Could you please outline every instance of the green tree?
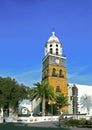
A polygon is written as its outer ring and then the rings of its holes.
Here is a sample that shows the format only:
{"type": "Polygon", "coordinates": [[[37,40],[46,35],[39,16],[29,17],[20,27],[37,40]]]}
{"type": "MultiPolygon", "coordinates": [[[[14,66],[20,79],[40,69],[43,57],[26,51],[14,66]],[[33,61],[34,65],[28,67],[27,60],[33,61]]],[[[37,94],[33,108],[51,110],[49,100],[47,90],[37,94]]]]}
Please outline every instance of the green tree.
{"type": "Polygon", "coordinates": [[[55,102],[56,100],[56,105],[59,109],[59,110],[63,108],[64,107],[69,105],[68,102],[68,96],[64,95],[63,93],[59,93],[56,97],[55,102]]]}
{"type": "Polygon", "coordinates": [[[18,107],[18,101],[21,100],[22,100],[28,97],[28,87],[24,86],[23,84],[19,85],[15,79],[12,79],[9,77],[4,78],[0,77],[0,108],[7,109],[11,108],[16,111],[18,107]]]}
{"type": "Polygon", "coordinates": [[[30,92],[31,96],[31,99],[33,99],[37,97],[38,99],[39,97],[42,103],[42,116],[45,116],[45,106],[46,100],[50,100],[48,99],[54,100],[55,96],[54,90],[52,86],[50,86],[48,82],[40,82],[42,83],[38,82],[34,84],[36,86],[32,88],[31,88],[30,92]]]}

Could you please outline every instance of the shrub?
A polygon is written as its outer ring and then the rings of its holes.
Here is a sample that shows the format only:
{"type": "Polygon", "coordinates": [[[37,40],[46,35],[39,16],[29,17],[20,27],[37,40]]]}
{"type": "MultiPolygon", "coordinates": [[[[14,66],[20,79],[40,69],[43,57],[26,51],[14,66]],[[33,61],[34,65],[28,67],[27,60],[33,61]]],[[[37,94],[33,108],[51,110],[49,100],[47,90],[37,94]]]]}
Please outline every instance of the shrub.
{"type": "Polygon", "coordinates": [[[48,120],[51,120],[51,118],[48,118],[48,120]]]}
{"type": "Polygon", "coordinates": [[[17,121],[24,121],[22,119],[18,119],[17,121]]]}
{"type": "Polygon", "coordinates": [[[72,126],[78,126],[79,124],[79,120],[74,119],[70,119],[68,122],[69,125],[72,126]]]}
{"type": "Polygon", "coordinates": [[[90,120],[91,123],[92,121],[92,115],[89,120],[90,120]]]}
{"type": "Polygon", "coordinates": [[[86,119],[80,119],[79,121],[79,125],[85,125],[86,121],[86,119]]]}
{"type": "Polygon", "coordinates": [[[34,119],[30,119],[30,122],[34,121],[32,120],[34,119]]]}
{"type": "Polygon", "coordinates": [[[37,119],[34,120],[37,121],[37,119]]]}

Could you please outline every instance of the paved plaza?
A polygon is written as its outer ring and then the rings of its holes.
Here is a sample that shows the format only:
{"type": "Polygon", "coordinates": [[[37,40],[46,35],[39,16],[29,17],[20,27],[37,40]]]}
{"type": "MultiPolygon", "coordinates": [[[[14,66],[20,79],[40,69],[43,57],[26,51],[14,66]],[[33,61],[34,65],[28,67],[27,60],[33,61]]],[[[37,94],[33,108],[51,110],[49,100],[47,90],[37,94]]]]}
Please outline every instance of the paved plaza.
{"type": "MultiPolygon", "coordinates": [[[[57,121],[54,122],[54,121],[50,122],[44,122],[34,123],[28,124],[28,127],[36,127],[49,128],[60,128],[61,129],[59,126],[59,122],[57,121]]],[[[76,128],[72,127],[74,128],[62,128],[62,130],[68,129],[71,130],[92,130],[92,128],[76,128]]]]}
{"type": "Polygon", "coordinates": [[[9,130],[7,129],[12,130],[31,130],[29,129],[34,130],[39,130],[37,129],[41,130],[48,129],[49,130],[53,129],[56,130],[54,129],[67,130],[92,130],[92,128],[73,128],[75,127],[71,128],[61,128],[59,127],[59,123],[55,121],[56,122],[50,121],[49,122],[45,122],[33,123],[24,124],[22,123],[0,123],[0,130],[9,130]]]}
{"type": "Polygon", "coordinates": [[[27,124],[28,127],[39,127],[52,128],[61,128],[59,126],[59,122],[57,121],[48,121],[50,122],[45,122],[33,123],[27,124]]]}

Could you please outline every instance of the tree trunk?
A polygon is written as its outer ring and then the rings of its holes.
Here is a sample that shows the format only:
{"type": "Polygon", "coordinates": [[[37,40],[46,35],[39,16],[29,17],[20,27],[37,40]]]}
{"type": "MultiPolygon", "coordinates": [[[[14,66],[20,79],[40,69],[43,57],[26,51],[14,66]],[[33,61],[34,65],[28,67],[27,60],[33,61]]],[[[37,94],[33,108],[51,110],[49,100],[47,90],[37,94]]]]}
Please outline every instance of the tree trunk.
{"type": "Polygon", "coordinates": [[[10,118],[13,114],[13,110],[10,106],[9,108],[9,116],[10,118]]]}
{"type": "Polygon", "coordinates": [[[45,116],[45,94],[42,99],[42,116],[45,116]]]}
{"type": "Polygon", "coordinates": [[[0,114],[2,118],[4,116],[3,112],[3,108],[1,108],[1,113],[0,114]]]}

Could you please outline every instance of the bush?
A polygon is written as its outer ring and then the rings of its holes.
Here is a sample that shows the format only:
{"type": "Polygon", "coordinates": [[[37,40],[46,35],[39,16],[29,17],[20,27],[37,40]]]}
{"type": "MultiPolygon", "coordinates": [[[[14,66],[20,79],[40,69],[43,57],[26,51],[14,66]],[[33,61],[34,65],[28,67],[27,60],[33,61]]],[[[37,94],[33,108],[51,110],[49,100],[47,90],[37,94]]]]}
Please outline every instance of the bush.
{"type": "Polygon", "coordinates": [[[37,121],[37,119],[34,120],[37,121]]]}
{"type": "Polygon", "coordinates": [[[85,119],[79,119],[81,120],[73,119],[67,119],[66,121],[66,125],[70,126],[74,126],[78,127],[84,125],[85,125],[86,121],[85,119]]]}
{"type": "Polygon", "coordinates": [[[86,121],[86,119],[80,119],[79,121],[79,125],[85,125],[86,121]]]}
{"type": "Polygon", "coordinates": [[[68,125],[73,126],[78,126],[79,124],[79,120],[74,119],[70,119],[68,122],[68,125]]]}
{"type": "Polygon", "coordinates": [[[18,119],[17,121],[24,121],[22,119],[18,119]]]}
{"type": "Polygon", "coordinates": [[[30,122],[34,121],[32,120],[34,119],[30,119],[30,122]]]}
{"type": "Polygon", "coordinates": [[[92,115],[89,120],[90,120],[91,123],[92,121],[92,115]]]}

